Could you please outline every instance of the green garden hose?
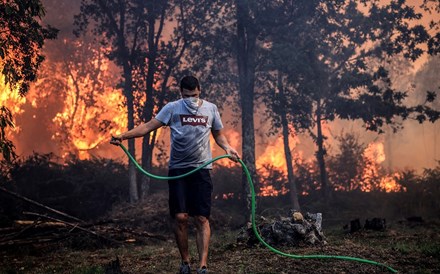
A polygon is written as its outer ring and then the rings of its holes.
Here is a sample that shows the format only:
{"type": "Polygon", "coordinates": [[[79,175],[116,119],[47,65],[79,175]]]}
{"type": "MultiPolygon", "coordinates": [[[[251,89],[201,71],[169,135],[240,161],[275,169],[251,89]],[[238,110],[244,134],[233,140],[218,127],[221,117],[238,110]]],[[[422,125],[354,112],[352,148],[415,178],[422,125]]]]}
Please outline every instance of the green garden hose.
{"type": "MultiPolygon", "coordinates": [[[[251,192],[251,211],[252,227],[255,234],[258,240],[265,246],[270,250],[275,253],[287,257],[297,259],[336,259],[370,264],[378,266],[386,269],[393,273],[397,273],[398,271],[384,264],[369,260],[360,258],[346,256],[328,255],[298,255],[286,253],[276,249],[268,244],[263,239],[260,235],[257,228],[255,219],[256,203],[254,186],[251,177],[250,173],[247,167],[241,159],[238,159],[238,161],[241,165],[246,175],[249,185],[251,192]]],[[[178,179],[189,175],[220,159],[225,158],[231,158],[231,155],[225,155],[219,156],[204,164],[185,174],[170,177],[164,176],[160,176],[152,174],[144,170],[128,151],[121,143],[120,146],[129,158],[138,169],[144,174],[152,178],[162,180],[169,180],[178,179]]]]}

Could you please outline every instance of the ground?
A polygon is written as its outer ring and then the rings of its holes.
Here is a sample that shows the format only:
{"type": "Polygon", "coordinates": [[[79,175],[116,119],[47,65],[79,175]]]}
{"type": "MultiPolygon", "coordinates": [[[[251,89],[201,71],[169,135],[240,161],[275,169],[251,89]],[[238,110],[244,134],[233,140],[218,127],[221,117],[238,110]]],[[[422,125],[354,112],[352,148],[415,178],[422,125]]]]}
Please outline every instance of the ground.
{"type": "MultiPolygon", "coordinates": [[[[123,245],[109,245],[87,244],[86,241],[97,242],[91,235],[78,234],[84,243],[72,245],[73,239],[69,239],[69,244],[60,240],[55,244],[36,243],[30,246],[0,248],[0,274],[25,273],[41,274],[52,273],[65,273],[82,274],[105,273],[106,266],[118,259],[123,274],[176,273],[179,263],[179,255],[172,236],[166,225],[166,221],[162,221],[153,213],[147,223],[134,222],[130,217],[130,226],[136,225],[153,233],[142,241],[127,240],[123,245]]],[[[406,221],[388,223],[386,231],[377,231],[361,230],[354,233],[347,233],[339,226],[322,228],[327,239],[327,245],[310,247],[276,247],[282,252],[301,255],[311,254],[334,255],[356,257],[378,262],[389,266],[401,273],[440,273],[440,222],[436,220],[426,220],[422,223],[413,223],[406,221]]],[[[218,221],[213,221],[213,234],[210,248],[209,263],[210,273],[353,273],[392,273],[385,268],[365,263],[335,259],[294,259],[278,255],[263,246],[251,246],[237,243],[238,229],[219,226],[218,221]]],[[[197,254],[192,230],[190,243],[191,253],[193,257],[192,265],[197,266],[197,254]]],[[[119,220],[118,227],[124,226],[129,219],[119,220]]],[[[146,208],[133,207],[133,209],[145,212],[146,208]]],[[[127,212],[129,208],[118,209],[127,212]]],[[[160,211],[159,216],[167,213],[160,211]]],[[[118,216],[114,213],[113,218],[118,216]]]]}

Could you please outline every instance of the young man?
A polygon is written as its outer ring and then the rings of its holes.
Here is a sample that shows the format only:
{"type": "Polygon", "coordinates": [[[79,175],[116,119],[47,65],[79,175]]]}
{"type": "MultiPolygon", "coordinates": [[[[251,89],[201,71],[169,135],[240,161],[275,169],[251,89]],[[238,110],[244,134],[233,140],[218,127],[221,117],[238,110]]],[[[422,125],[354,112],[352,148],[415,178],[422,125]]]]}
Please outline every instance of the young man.
{"type": "MultiPolygon", "coordinates": [[[[113,138],[111,144],[119,145],[122,140],[144,136],[164,125],[171,127],[171,148],[169,164],[169,176],[174,176],[186,173],[212,159],[212,153],[210,147],[210,134],[212,134],[216,143],[237,162],[239,156],[237,151],[230,146],[222,131],[223,125],[216,105],[200,98],[201,91],[199,81],[194,76],[185,76],[180,83],[181,99],[169,103],[151,120],[113,138]]],[[[207,266],[208,251],[210,236],[210,229],[209,220],[211,205],[212,184],[210,174],[211,164],[197,172],[181,179],[169,181],[169,203],[170,215],[175,219],[175,232],[176,242],[181,255],[182,262],[180,268],[180,274],[191,273],[188,246],[188,226],[189,216],[194,217],[197,232],[196,237],[197,248],[199,253],[200,266],[196,273],[208,273],[207,266]]]]}

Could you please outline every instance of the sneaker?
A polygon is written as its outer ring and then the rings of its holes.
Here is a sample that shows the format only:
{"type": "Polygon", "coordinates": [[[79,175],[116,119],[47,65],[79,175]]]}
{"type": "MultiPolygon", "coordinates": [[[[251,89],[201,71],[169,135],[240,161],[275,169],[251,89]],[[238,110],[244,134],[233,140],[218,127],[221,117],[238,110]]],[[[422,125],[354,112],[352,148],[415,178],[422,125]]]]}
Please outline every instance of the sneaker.
{"type": "Polygon", "coordinates": [[[201,267],[203,268],[197,269],[197,274],[208,274],[208,270],[206,266],[201,267]]]}
{"type": "Polygon", "coordinates": [[[180,266],[179,274],[189,274],[191,273],[191,269],[190,266],[188,262],[182,262],[180,266]]]}

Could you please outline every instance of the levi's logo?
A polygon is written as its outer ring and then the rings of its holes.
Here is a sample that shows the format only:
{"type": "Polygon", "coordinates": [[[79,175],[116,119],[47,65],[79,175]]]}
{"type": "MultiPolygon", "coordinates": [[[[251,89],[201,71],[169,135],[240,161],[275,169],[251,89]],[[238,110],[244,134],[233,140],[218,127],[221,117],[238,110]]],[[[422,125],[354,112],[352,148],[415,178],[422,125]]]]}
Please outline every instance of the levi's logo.
{"type": "Polygon", "coordinates": [[[198,126],[200,125],[207,126],[208,116],[187,115],[180,115],[181,124],[184,125],[198,126]]]}

